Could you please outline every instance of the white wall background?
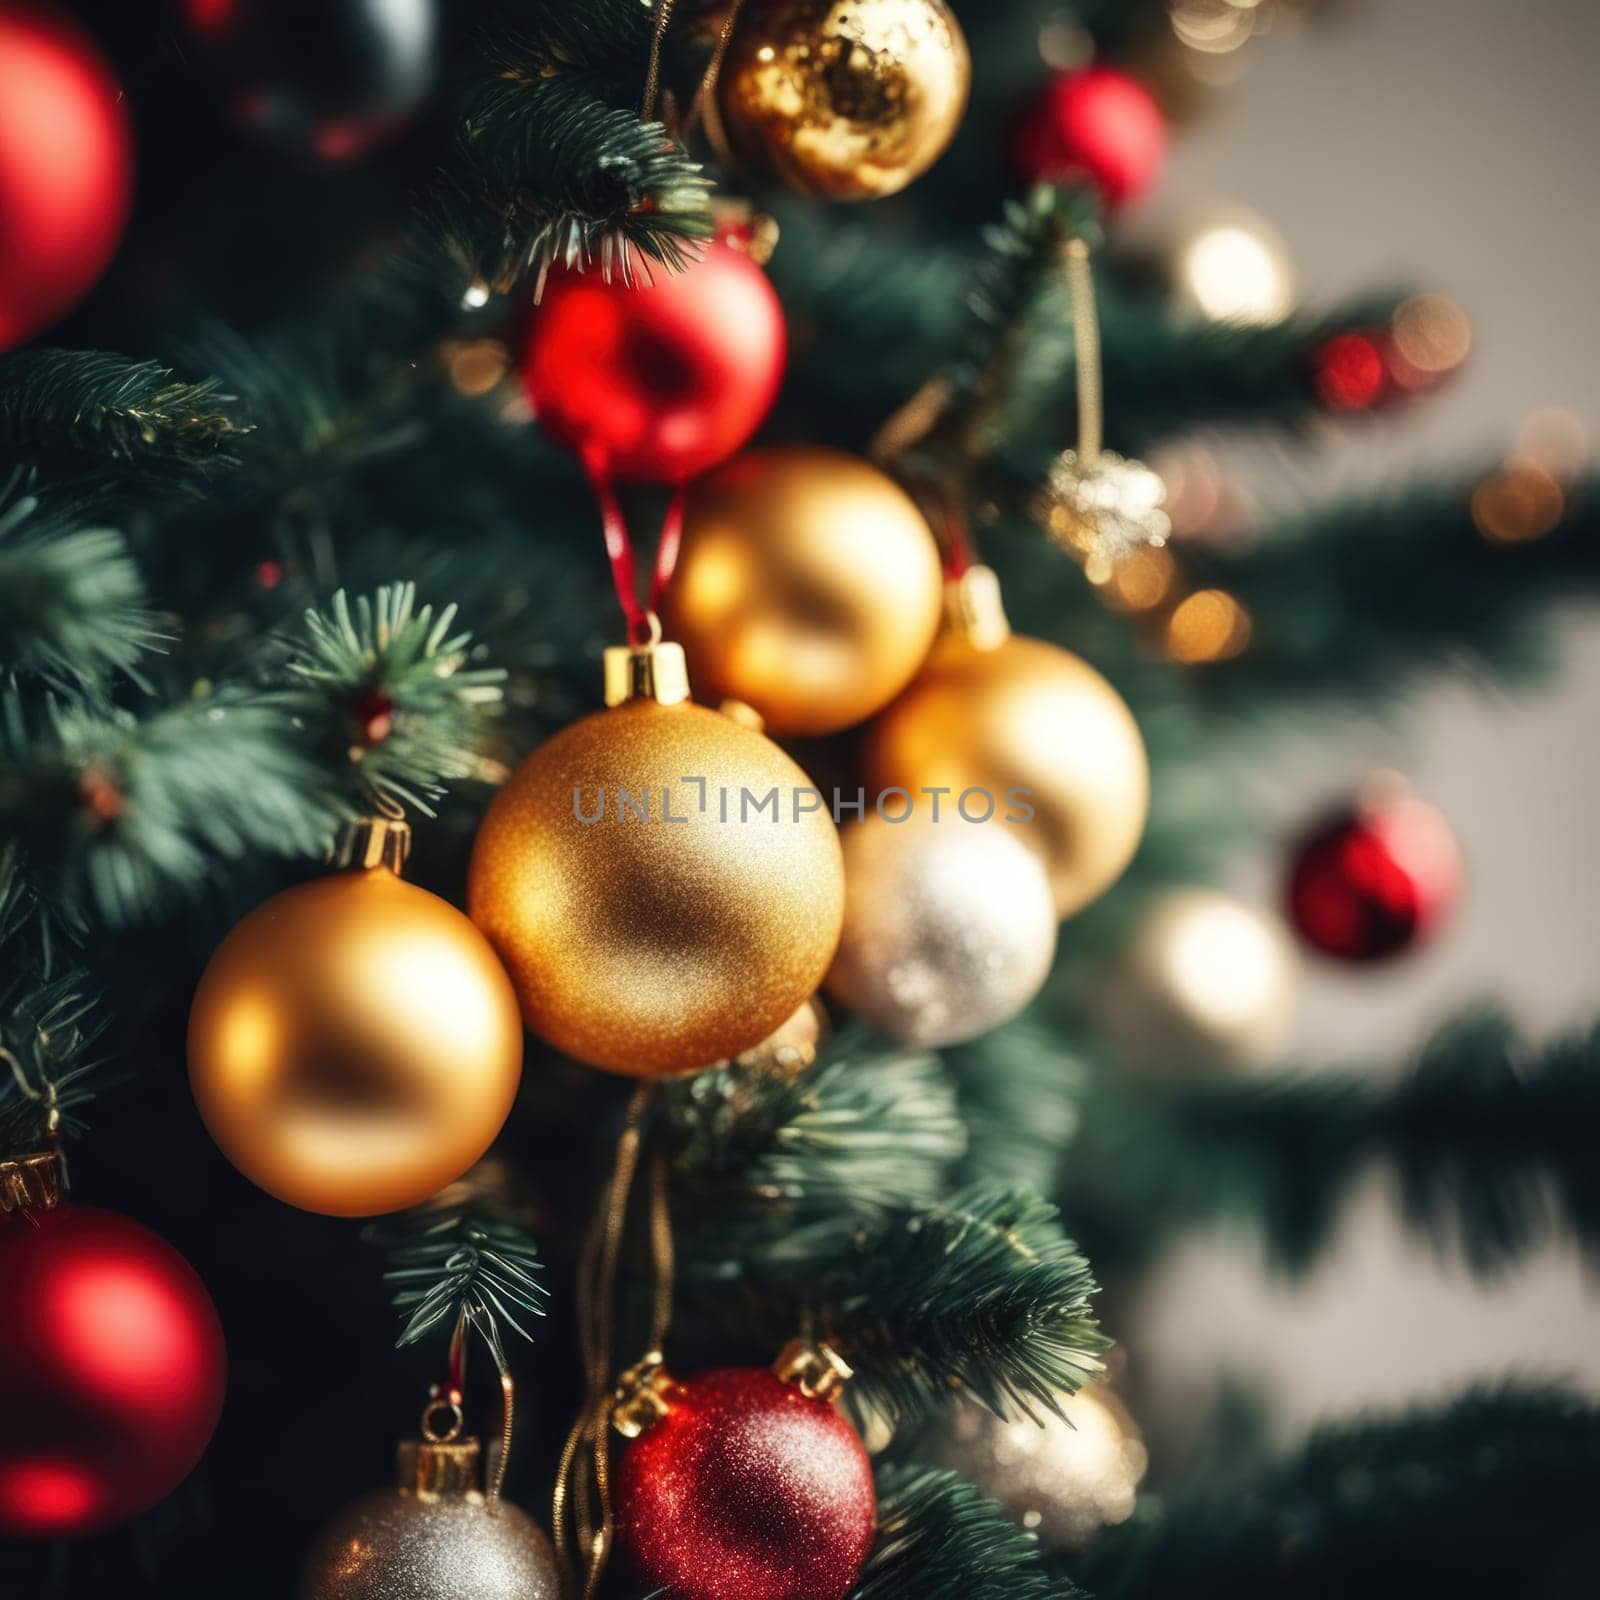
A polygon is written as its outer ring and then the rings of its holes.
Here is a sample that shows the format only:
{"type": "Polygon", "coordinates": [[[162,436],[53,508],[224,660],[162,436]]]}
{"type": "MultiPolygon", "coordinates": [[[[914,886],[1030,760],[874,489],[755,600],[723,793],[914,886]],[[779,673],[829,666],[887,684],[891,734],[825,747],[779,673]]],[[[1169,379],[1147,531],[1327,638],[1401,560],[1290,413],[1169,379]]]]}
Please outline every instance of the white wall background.
{"type": "MultiPolygon", "coordinates": [[[[1594,307],[1600,234],[1594,175],[1600,148],[1600,5],[1578,0],[1358,0],[1254,42],[1252,67],[1177,144],[1155,215],[1208,198],[1236,199],[1270,218],[1290,243],[1306,300],[1325,303],[1362,286],[1409,282],[1450,295],[1470,312],[1476,337],[1469,370],[1456,386],[1382,428],[1336,430],[1308,463],[1259,445],[1237,456],[1267,497],[1403,481],[1406,472],[1486,461],[1509,448],[1518,425],[1537,406],[1563,405],[1600,432],[1600,364],[1594,307]]],[[[1471,866],[1470,898],[1449,934],[1432,950],[1377,977],[1310,971],[1295,1045],[1299,1059],[1396,1063],[1436,1020],[1481,997],[1498,999],[1534,1037],[1600,1016],[1600,611],[1574,611],[1559,620],[1564,672],[1554,684],[1516,699],[1480,682],[1429,682],[1384,726],[1347,726],[1330,747],[1319,724],[1260,782],[1276,813],[1290,823],[1376,766],[1398,766],[1451,818],[1471,866]]],[[[1275,1287],[1236,1239],[1195,1238],[1177,1247],[1125,1327],[1148,1422],[1178,1436],[1200,1426],[1220,1367],[1269,1383],[1286,1434],[1321,1416],[1449,1388],[1466,1377],[1509,1372],[1575,1374],[1600,1391],[1600,1287],[1565,1250],[1553,1250],[1489,1289],[1397,1234],[1383,1181],[1375,1178],[1350,1206],[1334,1249],[1308,1284],[1275,1287]]],[[[1278,882],[1271,848],[1238,869],[1245,897],[1270,907],[1278,882]]]]}

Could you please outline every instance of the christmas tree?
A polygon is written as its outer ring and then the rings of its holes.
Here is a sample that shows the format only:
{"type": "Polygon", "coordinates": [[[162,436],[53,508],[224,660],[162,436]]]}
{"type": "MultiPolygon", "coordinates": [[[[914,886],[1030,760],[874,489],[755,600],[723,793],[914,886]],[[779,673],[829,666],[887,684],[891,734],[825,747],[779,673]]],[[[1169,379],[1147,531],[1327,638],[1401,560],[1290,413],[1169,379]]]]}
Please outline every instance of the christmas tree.
{"type": "Polygon", "coordinates": [[[1236,775],[1298,721],[1391,700],[1442,663],[1513,681],[1539,665],[1546,607],[1600,580],[1595,486],[1556,439],[1448,482],[1255,517],[1194,430],[1372,426],[1450,381],[1471,342],[1463,312],[1434,293],[1367,292],[1331,309],[1298,308],[1270,225],[1221,212],[1157,246],[1124,226],[1220,59],[1287,5],[1153,0],[519,0],[184,0],[170,9],[0,5],[0,1594],[676,1597],[691,1600],[930,1600],[1413,1593],[1426,1572],[1460,1595],[1592,1593],[1600,1414],[1585,1396],[1519,1374],[1381,1416],[1338,1417],[1288,1453],[1266,1448],[1256,1393],[1226,1386],[1200,1451],[1146,1450],[1126,1318],[1162,1244],[1201,1221],[1242,1221],[1284,1273],[1306,1273],[1365,1174],[1392,1175],[1403,1226],[1487,1279],[1557,1233],[1592,1257],[1599,1235],[1600,1035],[1530,1040],[1482,1006],[1422,1042],[1403,1076],[1286,1060],[1298,961],[1398,962],[1448,928],[1464,874],[1447,819],[1391,777],[1361,782],[1291,852],[1281,922],[1213,887],[1231,859],[1277,849],[1236,775]]]}

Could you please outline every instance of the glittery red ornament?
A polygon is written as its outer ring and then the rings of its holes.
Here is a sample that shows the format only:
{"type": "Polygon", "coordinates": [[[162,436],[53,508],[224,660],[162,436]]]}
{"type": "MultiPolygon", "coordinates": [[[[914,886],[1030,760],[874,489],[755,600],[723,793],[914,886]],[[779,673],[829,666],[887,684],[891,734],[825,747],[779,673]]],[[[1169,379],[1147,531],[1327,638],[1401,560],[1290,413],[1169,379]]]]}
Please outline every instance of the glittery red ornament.
{"type": "Polygon", "coordinates": [[[1287,892],[1291,922],[1308,943],[1329,956],[1355,963],[1378,961],[1414,945],[1433,931],[1458,901],[1464,879],[1459,851],[1448,824],[1437,810],[1412,797],[1402,794],[1361,803],[1324,822],[1304,840],[1295,856],[1287,892]]]}
{"type": "Polygon", "coordinates": [[[64,1204],[42,1213],[0,1215],[0,1522],[0,1534],[25,1537],[73,1536],[132,1517],[162,1499],[190,1472],[207,1446],[222,1411],[227,1358],[217,1313],[201,1280],[181,1256],[157,1236],[131,1220],[96,1208],[64,1204]]]}
{"type": "Polygon", "coordinates": [[[840,1600],[850,1591],[872,1543],[877,1506],[871,1469],[865,1449],[849,1423],[826,1401],[809,1397],[764,1369],[740,1368],[707,1372],[669,1389],[667,1413],[626,1449],[616,1475],[618,1539],[646,1586],[665,1588],[676,1600],[840,1600]]]}
{"type": "Polygon", "coordinates": [[[1027,114],[1013,144],[1013,164],[1028,182],[1057,182],[1088,178],[1098,187],[1107,204],[1116,207],[1141,197],[1155,185],[1164,161],[1168,135],[1164,116],[1150,91],[1128,75],[1106,66],[1057,73],[1027,114]]]}
{"type": "Polygon", "coordinates": [[[786,331],[780,301],[763,271],[746,252],[720,239],[681,274],[652,263],[653,281],[644,281],[642,264],[632,285],[602,278],[598,271],[555,273],[530,320],[520,372],[538,420],[563,444],[585,456],[593,470],[608,476],[679,484],[722,462],[745,444],[768,413],[781,384],[786,354],[786,331]]]}
{"type": "Polygon", "coordinates": [[[1373,329],[1336,335],[1313,350],[1309,358],[1312,383],[1318,397],[1328,410],[1343,411],[1370,409],[1388,396],[1392,388],[1387,333],[1373,329]]]}
{"type": "Polygon", "coordinates": [[[68,19],[44,8],[0,1],[0,351],[19,344],[59,318],[95,284],[115,250],[128,216],[132,184],[131,135],[120,87],[88,38],[68,19]]]}

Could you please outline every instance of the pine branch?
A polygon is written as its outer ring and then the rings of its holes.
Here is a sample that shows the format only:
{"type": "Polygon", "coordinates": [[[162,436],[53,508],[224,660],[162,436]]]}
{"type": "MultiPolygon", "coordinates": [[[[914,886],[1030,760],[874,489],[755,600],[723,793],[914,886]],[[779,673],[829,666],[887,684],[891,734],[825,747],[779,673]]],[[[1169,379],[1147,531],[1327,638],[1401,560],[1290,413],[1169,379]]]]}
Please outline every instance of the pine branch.
{"type": "Polygon", "coordinates": [[[215,874],[219,861],[256,853],[272,856],[320,854],[349,813],[322,772],[301,753],[301,737],[285,713],[242,691],[227,688],[137,718],[126,712],[55,706],[33,727],[14,699],[0,707],[5,723],[0,729],[0,816],[23,842],[29,875],[43,896],[72,914],[95,915],[113,926],[141,921],[196,891],[215,874]]]}
{"type": "Polygon", "coordinates": [[[737,1068],[722,1069],[665,1086],[663,1110],[675,1168],[681,1220],[691,1231],[691,1252],[705,1259],[728,1257],[717,1275],[733,1269],[738,1257],[804,1226],[817,1238],[832,1228],[842,1249],[862,1214],[935,1198],[966,1143],[951,1087],[935,1057],[918,1052],[867,1053],[856,1035],[835,1041],[818,1065],[794,1079],[737,1068]]]}
{"type": "Polygon", "coordinates": [[[109,352],[30,348],[0,360],[0,440],[37,456],[89,458],[97,467],[113,465],[171,477],[231,465],[236,459],[232,447],[250,427],[235,410],[235,400],[216,379],[184,381],[162,364],[109,352]]]}
{"type": "Polygon", "coordinates": [[[1088,1107],[1069,1162],[1068,1203],[1109,1251],[1147,1252],[1174,1229],[1217,1218],[1243,1219],[1261,1228],[1277,1262],[1294,1271],[1307,1269],[1333,1229],[1343,1197],[1374,1160],[1387,1164],[1398,1177],[1405,1223],[1440,1249],[1458,1253],[1478,1275],[1493,1277],[1556,1235],[1569,1238],[1600,1263],[1600,1187],[1591,1154],[1600,1132],[1600,1029],[1531,1050],[1519,1045],[1508,1021],[1490,1012],[1458,1020],[1427,1042],[1413,1071],[1396,1085],[1363,1071],[1173,1089],[1103,1084],[1088,1107]]]}
{"type": "Polygon", "coordinates": [[[1514,675],[1543,664],[1534,609],[1574,595],[1600,591],[1600,486],[1590,478],[1569,487],[1561,524],[1541,538],[1506,545],[1486,539],[1473,524],[1471,486],[1418,490],[1387,503],[1336,506],[1305,516],[1255,548],[1229,556],[1218,552],[1184,557],[1196,584],[1214,584],[1237,596],[1253,617],[1252,641],[1241,656],[1197,674],[1205,689],[1226,703],[1254,707],[1265,697],[1343,696],[1374,700],[1391,695],[1400,676],[1422,669],[1465,664],[1514,675]]]}
{"type": "MultiPolygon", "coordinates": [[[[1056,1208],[1029,1195],[973,1187],[925,1209],[909,1209],[860,1231],[853,1257],[832,1262],[817,1280],[821,1319],[857,1372],[851,1393],[895,1423],[919,1417],[961,1391],[1002,1416],[1039,1416],[1101,1372],[1100,1354],[1109,1347],[1089,1308],[1096,1287],[1086,1261],[1060,1229],[1056,1208]]],[[[790,1263],[804,1275],[807,1242],[802,1233],[789,1254],[780,1247],[771,1266],[779,1272],[790,1263]]]]}
{"type": "Polygon", "coordinates": [[[0,674],[37,677],[55,691],[68,695],[99,692],[115,673],[136,677],[139,658],[165,641],[154,614],[147,606],[143,582],[119,531],[78,526],[68,511],[48,508],[28,488],[27,476],[19,472],[0,488],[0,674]]]}
{"type": "Polygon", "coordinates": [[[467,631],[452,631],[457,607],[449,604],[436,615],[431,604],[417,608],[415,584],[401,583],[351,600],[340,589],[326,612],[307,612],[303,638],[280,641],[284,657],[277,665],[294,686],[271,695],[269,701],[290,716],[335,770],[343,762],[367,797],[413,806],[427,815],[449,781],[483,777],[487,766],[482,753],[490,720],[500,704],[502,669],[468,665],[480,652],[467,631]]]}
{"type": "Polygon", "coordinates": [[[50,1135],[53,1109],[60,1119],[60,1131],[70,1137],[82,1132],[82,1123],[73,1113],[94,1097],[101,1062],[90,1053],[107,1026],[107,1019],[86,996],[87,975],[75,971],[42,983],[14,969],[0,990],[0,1162],[44,1149],[50,1135]]]}
{"type": "MultiPolygon", "coordinates": [[[[538,62],[509,63],[473,95],[462,126],[462,168],[441,187],[432,201],[436,224],[449,252],[473,278],[504,293],[530,272],[541,285],[552,265],[597,266],[607,275],[630,276],[654,263],[674,272],[691,260],[693,242],[711,237],[710,182],[660,125],[612,102],[606,83],[571,69],[545,76],[538,62]]],[[[643,57],[636,83],[643,84],[643,57]]]]}
{"type": "Polygon", "coordinates": [[[463,1321],[482,1336],[502,1373],[507,1367],[503,1336],[508,1330],[531,1342],[530,1318],[544,1316],[549,1291],[537,1275],[543,1270],[534,1242],[520,1227],[489,1214],[471,1200],[442,1210],[425,1209],[400,1221],[397,1231],[375,1236],[386,1245],[391,1266],[383,1278],[393,1289],[393,1305],[404,1321],[396,1346],[418,1343],[440,1328],[453,1329],[463,1321]]]}
{"type": "Polygon", "coordinates": [[[879,1507],[877,1541],[849,1600],[1035,1600],[1071,1600],[1081,1592],[1067,1579],[1052,1577],[1042,1563],[1036,1536],[1019,1528],[997,1505],[983,1497],[975,1486],[955,1474],[938,1469],[904,1464],[880,1466],[877,1481],[879,1507]]]}
{"type": "Polygon", "coordinates": [[[1165,1502],[1146,1496],[1133,1520],[1104,1531],[1075,1573],[1099,1600],[1235,1600],[1242,1595],[1285,1600],[1342,1595],[1416,1600],[1419,1573],[1426,1572],[1425,1589],[1461,1600],[1500,1600],[1508,1594],[1592,1593],[1597,1569],[1590,1514],[1600,1483],[1600,1408],[1559,1388],[1509,1384],[1475,1389],[1445,1405],[1325,1428],[1297,1455],[1244,1481],[1216,1484],[1165,1502]]]}

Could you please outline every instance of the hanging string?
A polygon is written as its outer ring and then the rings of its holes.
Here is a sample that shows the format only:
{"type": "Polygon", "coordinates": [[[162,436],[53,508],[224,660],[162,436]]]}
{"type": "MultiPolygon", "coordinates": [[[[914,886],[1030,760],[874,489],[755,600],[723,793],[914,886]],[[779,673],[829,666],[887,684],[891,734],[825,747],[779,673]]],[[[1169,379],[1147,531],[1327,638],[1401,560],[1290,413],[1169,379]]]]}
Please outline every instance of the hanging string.
{"type": "MultiPolygon", "coordinates": [[[[442,1389],[437,1389],[423,1415],[425,1437],[443,1439],[461,1437],[465,1424],[466,1362],[469,1331],[474,1322],[471,1313],[463,1306],[454,1325],[447,1354],[447,1380],[442,1389]],[[444,1411],[452,1416],[452,1427],[441,1435],[429,1427],[429,1418],[436,1411],[444,1411]]],[[[515,1384],[497,1337],[491,1334],[486,1338],[496,1362],[501,1393],[501,1422],[499,1448],[488,1479],[486,1497],[490,1511],[497,1511],[506,1476],[514,1431],[515,1384]]]]}
{"type": "Polygon", "coordinates": [[[647,121],[654,117],[659,93],[661,73],[661,61],[666,33],[670,23],[675,0],[657,0],[654,27],[641,111],[642,118],[647,121]]]}
{"type": "Polygon", "coordinates": [[[1077,453],[1080,466],[1091,466],[1101,453],[1103,428],[1100,342],[1089,247],[1082,238],[1073,238],[1065,245],[1069,296],[1073,323],[1079,431],[1077,453]]]}
{"type": "Polygon", "coordinates": [[[719,162],[726,168],[732,168],[736,163],[722,123],[716,92],[722,68],[745,0],[732,0],[722,18],[715,46],[704,74],[692,100],[684,122],[685,136],[702,122],[706,136],[719,162]]]}
{"type": "Polygon", "coordinates": [[[675,485],[663,520],[647,601],[642,604],[638,596],[635,550],[610,472],[598,453],[585,449],[581,458],[600,509],[604,542],[617,598],[624,615],[631,642],[640,647],[659,637],[659,623],[655,620],[674,570],[681,545],[684,517],[685,485],[675,485]]]}
{"type": "Polygon", "coordinates": [[[650,1198],[650,1233],[655,1282],[650,1342],[651,1354],[662,1353],[671,1325],[675,1284],[675,1247],[672,1230],[669,1197],[670,1170],[665,1156],[659,1154],[652,1163],[650,1198]]]}
{"type": "MultiPolygon", "coordinates": [[[[598,1213],[586,1235],[580,1258],[577,1293],[580,1353],[584,1369],[584,1401],[561,1453],[552,1500],[552,1532],[563,1572],[573,1570],[568,1521],[570,1512],[582,1563],[580,1578],[582,1600],[593,1600],[610,1554],[613,1536],[608,1429],[612,1385],[616,1279],[632,1187],[639,1162],[643,1123],[656,1087],[652,1080],[643,1080],[633,1092],[617,1144],[612,1171],[598,1213]],[[580,1456],[590,1470],[580,1471],[580,1456]]],[[[656,1314],[660,1316],[659,1285],[656,1314]]]]}

